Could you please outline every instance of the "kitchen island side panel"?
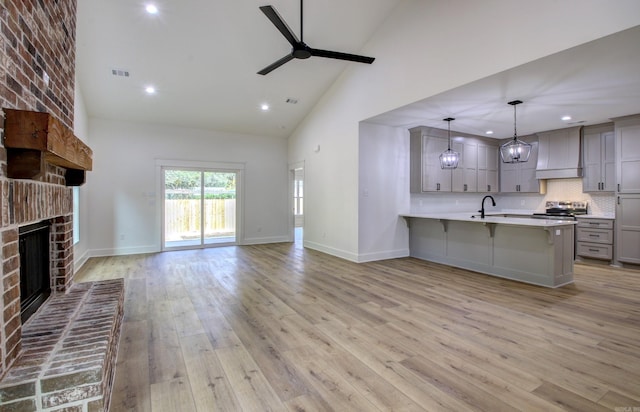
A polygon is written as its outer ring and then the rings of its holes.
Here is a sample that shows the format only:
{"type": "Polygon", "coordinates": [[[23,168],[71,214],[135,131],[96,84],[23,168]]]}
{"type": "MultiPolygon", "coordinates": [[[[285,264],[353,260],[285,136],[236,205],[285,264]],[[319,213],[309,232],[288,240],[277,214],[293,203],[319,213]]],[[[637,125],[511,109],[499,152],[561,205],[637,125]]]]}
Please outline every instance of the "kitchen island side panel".
{"type": "Polygon", "coordinates": [[[471,222],[465,221],[423,218],[409,218],[410,226],[410,255],[417,258],[471,270],[482,273],[537,285],[549,287],[558,287],[573,281],[573,250],[574,228],[573,224],[551,227],[525,226],[487,223],[480,221],[471,222]]]}

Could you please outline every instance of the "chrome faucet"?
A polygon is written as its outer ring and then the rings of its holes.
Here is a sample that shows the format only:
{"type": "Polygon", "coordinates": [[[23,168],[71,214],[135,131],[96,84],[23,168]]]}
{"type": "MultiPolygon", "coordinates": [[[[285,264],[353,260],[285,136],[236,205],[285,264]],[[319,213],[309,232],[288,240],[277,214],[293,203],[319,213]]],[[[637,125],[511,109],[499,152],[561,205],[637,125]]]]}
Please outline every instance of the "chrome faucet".
{"type": "Polygon", "coordinates": [[[480,216],[482,220],[483,219],[485,218],[485,212],[484,203],[487,198],[490,198],[492,202],[492,206],[495,207],[496,205],[496,203],[494,199],[491,195],[487,195],[482,199],[481,208],[478,212],[482,213],[481,214],[480,216]]]}

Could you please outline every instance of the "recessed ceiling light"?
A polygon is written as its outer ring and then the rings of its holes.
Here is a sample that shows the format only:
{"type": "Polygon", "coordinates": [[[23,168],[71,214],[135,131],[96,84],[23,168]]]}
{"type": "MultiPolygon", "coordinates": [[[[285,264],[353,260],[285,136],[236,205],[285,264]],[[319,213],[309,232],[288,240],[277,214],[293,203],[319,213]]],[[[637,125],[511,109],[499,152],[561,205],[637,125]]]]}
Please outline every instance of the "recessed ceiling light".
{"type": "Polygon", "coordinates": [[[145,88],[145,92],[150,95],[154,94],[156,93],[156,89],[152,86],[148,86],[145,88]]]}
{"type": "Polygon", "coordinates": [[[567,115],[566,115],[562,117],[561,120],[566,121],[568,121],[572,119],[572,117],[567,115]]]}
{"type": "Polygon", "coordinates": [[[485,132],[485,134],[489,135],[493,135],[491,134],[495,133],[491,130],[489,130],[485,132]]]}
{"type": "Polygon", "coordinates": [[[153,15],[158,14],[159,11],[156,5],[150,3],[146,5],[145,9],[147,12],[148,13],[153,15]]]}
{"type": "Polygon", "coordinates": [[[261,110],[264,111],[268,111],[270,107],[268,104],[264,103],[262,104],[261,105],[261,110]]]}

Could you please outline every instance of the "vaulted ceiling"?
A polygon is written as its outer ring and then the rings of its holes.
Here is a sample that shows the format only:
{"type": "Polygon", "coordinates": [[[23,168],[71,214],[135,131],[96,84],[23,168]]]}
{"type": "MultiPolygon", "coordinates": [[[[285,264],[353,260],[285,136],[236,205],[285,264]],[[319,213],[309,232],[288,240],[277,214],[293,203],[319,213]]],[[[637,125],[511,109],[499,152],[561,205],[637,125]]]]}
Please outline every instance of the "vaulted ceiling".
{"type": "MultiPolygon", "coordinates": [[[[147,15],[142,2],[126,0],[78,0],[77,41],[77,76],[89,115],[101,117],[268,136],[288,137],[348,65],[361,64],[317,57],[291,61],[265,76],[255,73],[290,52],[290,45],[258,8],[263,5],[271,4],[299,37],[300,30],[300,2],[296,0],[180,0],[155,0],[159,10],[158,15],[147,15]],[[112,69],[128,70],[129,77],[112,75],[112,69]],[[156,94],[147,95],[144,90],[149,84],[156,88],[156,94]],[[268,111],[260,110],[263,103],[271,105],[268,111]]],[[[445,128],[443,117],[456,117],[451,129],[477,135],[493,129],[492,137],[503,138],[513,135],[513,108],[506,102],[516,98],[525,101],[518,108],[518,131],[520,135],[570,126],[602,123],[612,117],[640,113],[640,32],[639,26],[515,68],[368,119],[372,122],[405,128],[421,125],[445,128]],[[560,120],[567,114],[572,120],[560,120]]],[[[325,0],[304,2],[304,40],[312,47],[368,55],[384,60],[367,49],[368,40],[401,0],[325,0]]]]}
{"type": "MultiPolygon", "coordinates": [[[[127,0],[78,0],[77,35],[77,76],[89,115],[126,120],[158,123],[268,136],[288,136],[348,64],[363,64],[316,57],[305,60],[294,60],[265,76],[257,75],[258,71],[290,52],[291,46],[258,7],[271,4],[300,38],[300,0],[152,0],[160,10],[157,15],[146,14],[144,2],[127,0]],[[112,69],[128,70],[129,77],[112,75],[112,69]],[[144,90],[150,84],[156,88],[155,95],[146,95],[144,90]],[[268,111],[260,110],[263,103],[271,105],[268,111]],[[288,98],[298,103],[286,103],[288,98]]],[[[312,47],[354,53],[365,53],[364,44],[400,0],[324,0],[304,2],[304,41],[312,47]]]]}

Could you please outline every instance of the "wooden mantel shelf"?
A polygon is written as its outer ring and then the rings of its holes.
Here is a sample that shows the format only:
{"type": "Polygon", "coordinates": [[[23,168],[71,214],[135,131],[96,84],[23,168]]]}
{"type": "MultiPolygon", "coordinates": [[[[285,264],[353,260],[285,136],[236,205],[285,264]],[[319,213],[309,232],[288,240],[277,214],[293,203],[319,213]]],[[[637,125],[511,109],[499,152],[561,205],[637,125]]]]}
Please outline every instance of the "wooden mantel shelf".
{"type": "Polygon", "coordinates": [[[85,172],[92,170],[92,150],[78,138],[58,120],[48,113],[9,109],[3,109],[5,114],[4,135],[4,144],[7,151],[7,174],[8,178],[25,179],[31,179],[36,178],[44,172],[44,161],[67,169],[65,176],[68,186],[77,186],[85,183],[85,172]]]}

